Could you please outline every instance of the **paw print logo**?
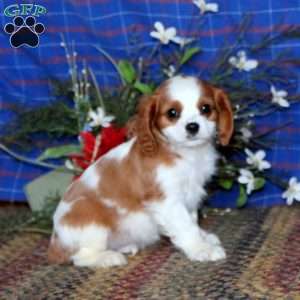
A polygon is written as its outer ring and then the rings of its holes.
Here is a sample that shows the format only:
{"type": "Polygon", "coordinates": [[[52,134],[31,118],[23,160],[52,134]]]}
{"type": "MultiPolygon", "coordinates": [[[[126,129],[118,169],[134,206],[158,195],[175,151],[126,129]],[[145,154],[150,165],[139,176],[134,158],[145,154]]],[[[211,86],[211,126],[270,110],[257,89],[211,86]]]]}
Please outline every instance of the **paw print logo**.
{"type": "Polygon", "coordinates": [[[43,33],[45,29],[44,25],[41,23],[36,23],[34,16],[29,16],[24,20],[22,16],[17,16],[13,19],[13,23],[9,23],[5,25],[4,30],[7,34],[10,34],[10,43],[13,47],[17,48],[23,45],[26,45],[30,47],[37,47],[39,44],[39,35],[43,33]]]}

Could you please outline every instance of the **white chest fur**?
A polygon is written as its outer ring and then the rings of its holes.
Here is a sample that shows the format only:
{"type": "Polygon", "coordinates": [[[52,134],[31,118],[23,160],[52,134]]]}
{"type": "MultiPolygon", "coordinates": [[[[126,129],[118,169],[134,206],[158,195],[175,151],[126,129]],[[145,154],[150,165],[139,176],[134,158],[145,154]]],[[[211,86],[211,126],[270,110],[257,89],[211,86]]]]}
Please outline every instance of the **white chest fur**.
{"type": "Polygon", "coordinates": [[[208,144],[201,147],[189,148],[177,150],[177,151],[180,156],[174,166],[160,166],[157,170],[157,179],[160,184],[163,191],[168,198],[174,198],[183,203],[188,210],[192,211],[196,209],[203,198],[206,194],[204,187],[205,184],[215,172],[215,166],[217,155],[212,145],[208,144]]]}

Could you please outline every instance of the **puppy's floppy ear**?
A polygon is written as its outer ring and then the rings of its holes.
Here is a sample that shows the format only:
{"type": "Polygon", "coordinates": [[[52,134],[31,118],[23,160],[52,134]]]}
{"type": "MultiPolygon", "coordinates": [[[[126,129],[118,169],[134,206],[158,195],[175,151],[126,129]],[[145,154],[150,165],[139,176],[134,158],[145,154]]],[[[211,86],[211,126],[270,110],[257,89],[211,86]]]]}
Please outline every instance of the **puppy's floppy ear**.
{"type": "Polygon", "coordinates": [[[132,137],[136,136],[137,129],[136,126],[137,120],[137,116],[135,115],[131,117],[127,122],[125,126],[126,127],[127,135],[126,133],[127,139],[131,139],[132,137]]]}
{"type": "Polygon", "coordinates": [[[234,129],[233,114],[230,101],[229,100],[227,94],[220,89],[216,88],[214,88],[214,100],[216,104],[216,108],[218,113],[218,134],[220,143],[224,146],[228,145],[234,129]]]}
{"type": "Polygon", "coordinates": [[[151,96],[144,96],[140,101],[138,108],[138,113],[136,119],[136,130],[137,140],[140,146],[142,153],[146,156],[154,156],[158,149],[158,144],[153,131],[155,126],[155,122],[158,109],[158,95],[153,95],[151,96]]]}

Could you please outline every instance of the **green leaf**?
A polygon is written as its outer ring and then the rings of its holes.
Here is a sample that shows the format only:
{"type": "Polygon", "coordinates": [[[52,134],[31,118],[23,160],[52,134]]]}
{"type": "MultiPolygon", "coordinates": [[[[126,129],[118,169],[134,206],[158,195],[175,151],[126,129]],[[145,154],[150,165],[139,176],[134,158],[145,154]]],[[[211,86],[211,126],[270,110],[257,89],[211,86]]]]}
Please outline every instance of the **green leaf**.
{"type": "Polygon", "coordinates": [[[65,145],[56,147],[52,147],[47,149],[39,156],[38,160],[43,161],[41,160],[54,159],[65,157],[71,154],[75,154],[80,153],[81,149],[82,148],[78,145],[74,145],[70,144],[72,145],[65,145]]]}
{"type": "Polygon", "coordinates": [[[129,61],[125,60],[120,60],[118,64],[118,67],[121,75],[124,80],[128,83],[133,83],[136,78],[136,74],[135,70],[133,66],[129,61]]]}
{"type": "Polygon", "coordinates": [[[231,179],[224,179],[220,178],[218,182],[219,186],[220,186],[224,189],[229,190],[232,188],[234,181],[231,179]]]}
{"type": "Polygon", "coordinates": [[[193,48],[190,48],[186,50],[185,51],[183,55],[180,60],[180,65],[183,65],[184,64],[189,60],[197,53],[201,51],[200,48],[196,47],[191,47],[193,48]]]}
{"type": "Polygon", "coordinates": [[[247,202],[247,196],[245,188],[243,185],[240,185],[239,197],[237,198],[236,203],[236,204],[238,208],[242,208],[247,202]]]}
{"type": "Polygon", "coordinates": [[[140,82],[141,81],[137,81],[134,83],[134,87],[143,94],[151,94],[153,91],[151,86],[140,82]]]}
{"type": "Polygon", "coordinates": [[[254,186],[254,190],[258,190],[263,188],[266,182],[266,180],[264,178],[260,177],[256,178],[255,177],[254,186]]]}

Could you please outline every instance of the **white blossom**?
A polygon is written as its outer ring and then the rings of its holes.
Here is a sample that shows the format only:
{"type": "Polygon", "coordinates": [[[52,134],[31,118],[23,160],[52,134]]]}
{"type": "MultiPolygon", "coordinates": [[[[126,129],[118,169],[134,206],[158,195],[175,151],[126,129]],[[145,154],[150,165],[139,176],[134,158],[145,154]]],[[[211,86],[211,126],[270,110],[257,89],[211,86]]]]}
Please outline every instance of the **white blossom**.
{"type": "Polygon", "coordinates": [[[219,7],[217,3],[206,3],[206,1],[204,0],[193,0],[193,2],[200,10],[202,15],[203,14],[207,12],[217,12],[219,11],[219,7]]]}
{"type": "Polygon", "coordinates": [[[174,65],[169,65],[169,66],[168,68],[163,70],[164,73],[170,78],[174,76],[176,72],[176,69],[174,65]]]}
{"type": "Polygon", "coordinates": [[[174,27],[165,28],[163,24],[160,22],[155,22],[154,25],[154,29],[155,27],[156,31],[152,31],[150,32],[150,36],[157,39],[163,44],[169,44],[170,41],[173,41],[176,36],[176,28],[174,27]]]}
{"type": "Polygon", "coordinates": [[[289,186],[286,191],[282,194],[283,199],[287,199],[287,204],[290,205],[292,204],[294,200],[300,201],[300,182],[297,182],[297,178],[296,177],[292,177],[289,181],[289,186]]]}
{"type": "Polygon", "coordinates": [[[67,159],[65,162],[65,167],[70,170],[75,170],[75,166],[74,165],[70,159],[67,159]]]}
{"type": "Polygon", "coordinates": [[[279,106],[284,107],[289,107],[290,105],[288,101],[284,98],[289,94],[286,91],[282,90],[276,90],[274,86],[272,84],[270,91],[271,89],[272,97],[272,102],[279,105],[279,106]]]}
{"type": "Polygon", "coordinates": [[[237,56],[231,56],[229,59],[229,63],[239,70],[240,71],[250,71],[258,66],[258,61],[253,59],[248,59],[245,51],[238,51],[237,54],[237,56]]]}
{"type": "Polygon", "coordinates": [[[108,127],[110,126],[110,122],[115,118],[114,116],[106,115],[103,109],[104,108],[98,107],[95,112],[91,110],[88,114],[88,118],[92,121],[88,122],[91,127],[96,127],[100,126],[104,127],[108,127]]]}
{"type": "Polygon", "coordinates": [[[258,150],[258,151],[254,153],[248,149],[245,149],[247,156],[246,162],[250,165],[254,166],[256,168],[260,171],[264,171],[262,170],[271,168],[271,164],[268,161],[264,160],[266,154],[264,150],[258,150]]]}
{"type": "Polygon", "coordinates": [[[240,131],[242,134],[242,140],[246,142],[247,142],[252,138],[253,134],[247,127],[242,127],[240,130],[240,131]]]}
{"type": "Polygon", "coordinates": [[[155,22],[154,27],[157,30],[155,31],[150,32],[150,36],[159,40],[162,44],[166,45],[170,43],[171,42],[178,44],[182,48],[193,41],[195,40],[191,38],[186,38],[177,36],[177,32],[175,27],[173,27],[165,28],[163,24],[160,22],[155,22]]]}
{"type": "Polygon", "coordinates": [[[247,194],[252,194],[250,193],[254,190],[255,184],[255,178],[252,172],[246,169],[240,169],[240,175],[238,178],[238,182],[247,186],[246,187],[247,194]]]}

